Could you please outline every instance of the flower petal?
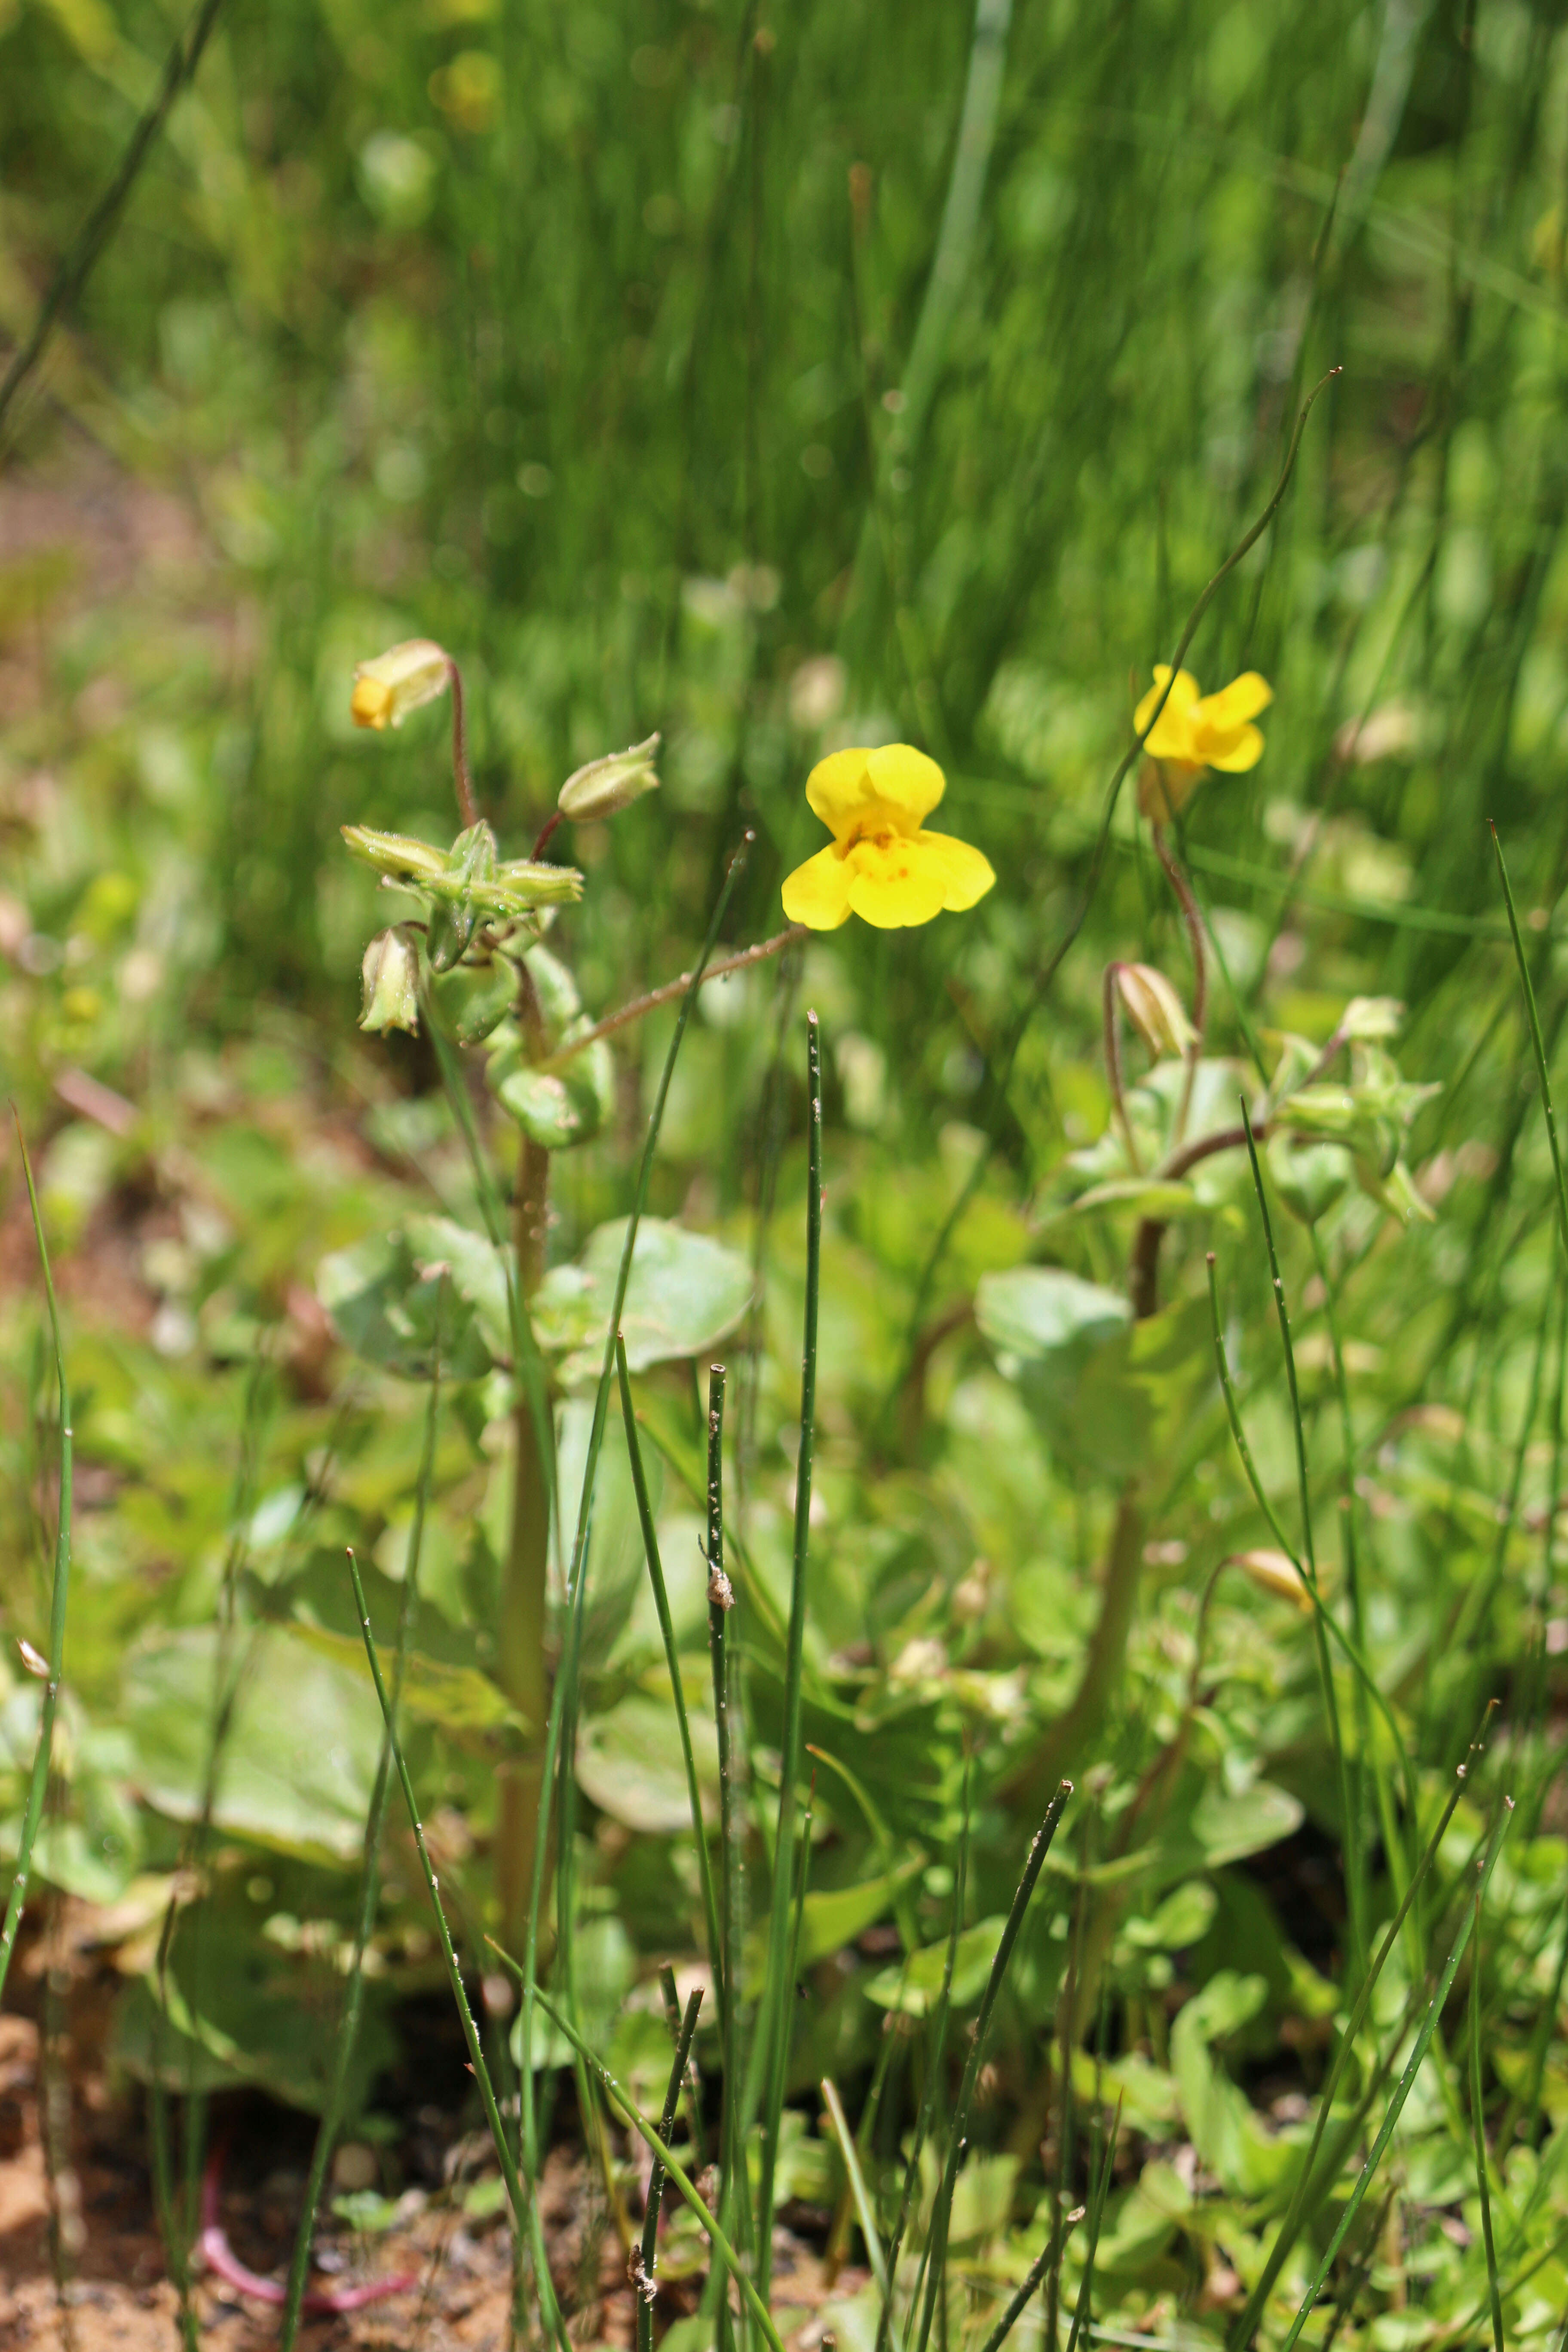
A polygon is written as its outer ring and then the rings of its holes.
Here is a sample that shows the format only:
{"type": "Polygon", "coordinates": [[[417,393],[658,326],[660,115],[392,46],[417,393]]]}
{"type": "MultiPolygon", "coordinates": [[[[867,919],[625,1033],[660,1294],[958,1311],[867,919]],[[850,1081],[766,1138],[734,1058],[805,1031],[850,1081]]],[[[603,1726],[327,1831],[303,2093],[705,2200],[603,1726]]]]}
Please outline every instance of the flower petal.
{"type": "MultiPolygon", "coordinates": [[[[1189,671],[1176,671],[1161,716],[1161,728],[1168,718],[1176,719],[1197,703],[1199,697],[1197,683],[1189,671]]],[[[1154,685],[1138,703],[1133,719],[1134,731],[1142,732],[1167,682],[1173,680],[1170,666],[1160,664],[1153,667],[1154,685]]],[[[1151,742],[1144,747],[1152,750],[1151,742]]]]}
{"type": "Polygon", "coordinates": [[[843,864],[848,875],[848,908],[876,928],[889,929],[918,926],[931,920],[943,908],[947,889],[942,861],[917,837],[897,836],[885,847],[871,839],[858,843],[843,864]]]}
{"type": "Polygon", "coordinates": [[[848,834],[878,798],[867,770],[872,752],[866,749],[846,749],[829,755],[813,768],[805,786],[806,799],[814,813],[841,839],[848,834]]]}
{"type": "Polygon", "coordinates": [[[1244,772],[1256,766],[1265,750],[1265,738],[1257,727],[1247,724],[1219,738],[1217,748],[1205,748],[1204,755],[1208,765],[1224,772],[1244,772]]]}
{"type": "Polygon", "coordinates": [[[1194,713],[1194,721],[1229,731],[1258,716],[1273,699],[1272,689],[1259,673],[1250,671],[1237,677],[1228,686],[1199,702],[1194,713]]]}
{"type": "Polygon", "coordinates": [[[932,760],[907,744],[892,744],[872,751],[868,761],[868,773],[878,799],[905,821],[906,829],[912,833],[942,799],[946,786],[943,772],[932,760]]]}
{"type": "Polygon", "coordinates": [[[851,909],[849,897],[850,869],[836,845],[830,845],[793,871],[784,881],[782,895],[784,912],[789,920],[819,930],[837,929],[847,920],[851,909]]]}
{"type": "Polygon", "coordinates": [[[944,884],[944,908],[961,912],[973,906],[994,885],[995,874],[987,858],[977,849],[958,838],[922,830],[915,838],[921,848],[934,853],[934,870],[940,871],[944,884]]]}

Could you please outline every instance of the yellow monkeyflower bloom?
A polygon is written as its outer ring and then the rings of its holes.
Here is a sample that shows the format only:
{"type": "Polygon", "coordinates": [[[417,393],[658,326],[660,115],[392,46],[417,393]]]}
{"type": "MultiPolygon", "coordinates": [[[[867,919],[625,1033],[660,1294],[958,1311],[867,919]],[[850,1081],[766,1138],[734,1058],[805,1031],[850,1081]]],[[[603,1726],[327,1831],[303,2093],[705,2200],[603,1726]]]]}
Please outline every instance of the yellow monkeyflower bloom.
{"type": "Polygon", "coordinates": [[[971,908],[994,885],[994,871],[981,852],[954,837],[922,830],[922,821],[944,795],[945,778],[934,761],[907,744],[836,751],[813,768],[805,787],[809,806],[835,835],[833,842],[794,871],[783,885],[783,906],[789,919],[821,931],[840,927],[853,913],[879,929],[921,926],[944,909],[958,911],[971,908]]]}
{"type": "Polygon", "coordinates": [[[1251,721],[1273,701],[1272,689],[1258,672],[1246,672],[1216,693],[1202,698],[1196,680],[1184,669],[1173,674],[1168,665],[1155,665],[1154,685],[1138,704],[1133,727],[1142,731],[1168,682],[1171,689],[1142,748],[1159,766],[1157,777],[1145,776],[1142,798],[1145,814],[1158,822],[1182,807],[1206,770],[1242,773],[1258,764],[1265,747],[1263,734],[1251,721]]]}

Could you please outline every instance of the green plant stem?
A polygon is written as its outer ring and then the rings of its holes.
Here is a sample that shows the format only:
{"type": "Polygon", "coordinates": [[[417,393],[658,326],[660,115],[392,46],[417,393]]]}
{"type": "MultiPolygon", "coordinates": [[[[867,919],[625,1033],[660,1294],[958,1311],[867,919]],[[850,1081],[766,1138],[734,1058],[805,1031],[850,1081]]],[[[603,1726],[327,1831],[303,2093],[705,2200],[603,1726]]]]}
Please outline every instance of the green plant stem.
{"type": "MultiPolygon", "coordinates": [[[[1363,2167],[1352,2191],[1341,2219],[1281,2347],[1281,2352],[1292,2352],[1353,2222],[1384,2156],[1439,2021],[1470,1935],[1471,1917],[1466,1913],[1453,1945],[1436,1993],[1430,2003],[1407,2063],[1363,2167]]],[[[1512,1800],[1507,1798],[1481,1863],[1475,1901],[1477,1916],[1512,1812],[1512,1800]]]]}
{"type": "Polygon", "coordinates": [[[720,1786],[720,1874],[714,1982],[719,1994],[722,2069],[720,2149],[721,2214],[730,2225],[746,2203],[743,2156],[743,2084],[741,2066],[738,1966],[742,1917],[741,1870],[744,1835],[738,1764],[731,1722],[732,1680],[728,1623],[735,1595],[724,1565],[723,1426],[726,1373],[723,1365],[710,1365],[706,1424],[706,1549],[710,1653],[720,1786]]]}
{"type": "Polygon", "coordinates": [[[71,1563],[71,1536],[74,1486],[74,1436],[70,1391],[66,1370],[55,1289],[30,1159],[17,1118],[16,1132],[46,1293],[57,1381],[60,1439],[58,1506],[49,1619],[48,1649],[37,1739],[19,1836],[16,1861],[0,1934],[0,1994],[4,1991],[26,1901],[35,1846],[43,1812],[51,1764],[54,1729],[64,1668],[64,1651],[71,1563]]]}
{"type": "MultiPolygon", "coordinates": [[[[500,1595],[495,1678],[526,1728],[520,1750],[504,1758],[497,1772],[496,1876],[503,1938],[516,1944],[525,1934],[537,1840],[549,1838],[543,1794],[544,1735],[550,1696],[547,1643],[549,1554],[552,1486],[550,1407],[542,1379],[530,1380],[527,1366],[514,1367],[513,1482],[509,1547],[500,1595]]],[[[548,1221],[550,1152],[526,1136],[521,1139],[512,1220],[519,1311],[524,1317],[542,1276],[548,1221]]]]}
{"type": "Polygon", "coordinates": [[[1483,2104],[1480,2042],[1481,1897],[1477,1894],[1473,1924],[1474,1942],[1468,2006],[1470,2106],[1494,2352],[1506,2352],[1492,2216],[1483,2104]]]}
{"type": "MultiPolygon", "coordinates": [[[[381,1853],[391,1796],[390,1732],[384,1734],[368,1813],[365,1854],[354,1947],[333,2054],[333,2070],[312,2153],[279,2323],[279,2352],[292,2352],[302,2306],[317,2213],[342,2112],[363,2007],[365,1956],[373,1934],[379,1903],[381,1853]]],[[[395,1724],[400,1706],[436,1453],[440,1389],[440,1349],[447,1286],[444,1277],[438,1292],[426,1428],[397,1621],[390,1701],[392,1724],[395,1724]]]]}
{"type": "Polygon", "coordinates": [[[1033,1842],[1014,1896],[977,2016],[950,2126],[943,2170],[932,2210],[924,2302],[914,2352],[926,2352],[938,2296],[945,2287],[947,2234],[958,2171],[964,2147],[967,2121],[993,2013],[1030,1899],[1073,1785],[1064,1780],[1052,1798],[1033,1842]]]}
{"type": "Polygon", "coordinates": [[[1084,2263],[1066,2352],[1076,2352],[1080,2337],[1089,2325],[1095,2259],[1117,2150],[1123,2101],[1120,2095],[1110,2133],[1092,2179],[1084,2263]]]}
{"type": "Polygon", "coordinates": [[[1526,1007],[1554,1176],[1557,1199],[1559,1236],[1568,1258],[1568,1187],[1558,1137],[1547,1057],[1535,996],[1506,863],[1495,824],[1489,824],[1506,906],[1510,929],[1526,1007]]]}
{"type": "Polygon", "coordinates": [[[0,385],[0,426],[21,388],[40,360],[58,321],[74,307],[118,222],[153,145],[181,91],[193,80],[223,0],[204,0],[170,49],[155,95],[139,121],[110,184],[91,212],[43,299],[28,337],[14,357],[0,385]]]}
{"type": "Polygon", "coordinates": [[[867,2250],[868,2261],[879,2295],[881,2314],[888,2312],[889,2286],[884,2256],[871,2200],[855,2139],[849,2128],[838,2092],[832,2079],[824,2077],[820,2086],[830,2126],[841,2150],[856,2213],[867,2250]]]}
{"type": "MultiPolygon", "coordinates": [[[[637,2299],[637,2352],[652,2352],[658,2233],[664,2184],[664,2164],[656,2154],[650,2176],[645,2220],[633,2278],[637,2299]]],[[[671,2139],[702,1997],[700,1987],[691,1992],[677,2034],[675,2053],[661,2116],[660,2138],[668,2145],[671,2139]]]]}
{"type": "Polygon", "coordinates": [[[802,1686],[815,1427],[822,1204],[822,1109],[820,1024],[815,1011],[807,1013],[807,1129],[806,1256],[799,1449],[797,1455],[792,1585],[785,1664],[784,1725],[765,2005],[765,2065],[762,2169],[757,2209],[756,2250],[759,2290],[766,2302],[770,2285],[778,2127],[784,2093],[792,2002],[788,1973],[788,1944],[797,1822],[796,1780],[801,1754],[802,1686]]]}

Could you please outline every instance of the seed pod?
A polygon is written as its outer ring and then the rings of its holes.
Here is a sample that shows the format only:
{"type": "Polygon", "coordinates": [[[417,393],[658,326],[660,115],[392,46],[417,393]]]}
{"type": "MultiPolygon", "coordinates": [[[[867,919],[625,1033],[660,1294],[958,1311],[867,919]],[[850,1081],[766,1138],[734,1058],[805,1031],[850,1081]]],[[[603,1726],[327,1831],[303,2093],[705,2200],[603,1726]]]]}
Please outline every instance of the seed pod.
{"type": "Polygon", "coordinates": [[[654,762],[661,737],[656,732],[642,743],[591,761],[574,772],[562,787],[557,802],[561,815],[576,824],[603,822],[613,816],[660,784],[654,762]]]}
{"type": "Polygon", "coordinates": [[[375,935],[366,948],[361,967],[364,1003],[359,1026],[366,1032],[383,1032],[395,1027],[416,1035],[418,1028],[417,989],[417,953],[402,929],[391,929],[375,935]]]}

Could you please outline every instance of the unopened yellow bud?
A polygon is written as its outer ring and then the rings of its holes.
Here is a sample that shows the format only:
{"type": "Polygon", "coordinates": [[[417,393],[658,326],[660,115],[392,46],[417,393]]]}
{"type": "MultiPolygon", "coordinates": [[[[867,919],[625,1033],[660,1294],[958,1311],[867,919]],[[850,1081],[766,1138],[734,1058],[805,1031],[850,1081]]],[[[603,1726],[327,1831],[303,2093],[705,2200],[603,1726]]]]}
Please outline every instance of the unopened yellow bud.
{"type": "Polygon", "coordinates": [[[1306,1613],[1311,1613],[1312,1601],[1301,1570],[1289,1556],[1279,1550],[1264,1548],[1232,1555],[1226,1564],[1241,1569],[1261,1591],[1293,1603],[1306,1613]]]}
{"type": "Polygon", "coordinates": [[[452,666],[444,649],[431,640],[406,640],[371,660],[357,665],[350,710],[356,725],[380,730],[398,726],[414,710],[447,691],[452,666]]]}
{"type": "Polygon", "coordinates": [[[360,1025],[365,1032],[383,1032],[396,1027],[416,1035],[418,1028],[417,992],[417,954],[404,931],[393,928],[375,936],[366,948],[362,965],[363,1004],[360,1025]]]}
{"type": "Polygon", "coordinates": [[[561,815],[576,824],[601,822],[613,816],[660,784],[654,762],[661,737],[656,732],[642,743],[591,761],[574,772],[562,787],[557,803],[561,815]]]}
{"type": "Polygon", "coordinates": [[[1116,965],[1116,982],[1128,1018],[1156,1057],[1166,1054],[1184,1055],[1195,1041],[1196,1034],[1175,988],[1163,973],[1153,967],[1140,963],[1116,965]]]}

